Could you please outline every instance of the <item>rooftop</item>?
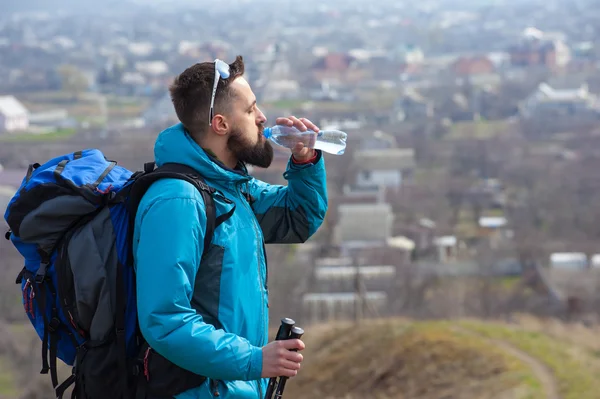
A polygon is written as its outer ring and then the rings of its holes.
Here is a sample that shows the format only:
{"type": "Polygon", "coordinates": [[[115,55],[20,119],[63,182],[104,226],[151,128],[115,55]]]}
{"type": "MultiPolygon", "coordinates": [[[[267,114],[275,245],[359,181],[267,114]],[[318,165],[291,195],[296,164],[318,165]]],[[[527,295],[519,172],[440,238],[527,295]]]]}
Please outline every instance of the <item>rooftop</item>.
{"type": "Polygon", "coordinates": [[[363,170],[397,170],[413,168],[415,163],[414,156],[414,149],[410,148],[391,148],[389,149],[362,150],[355,153],[354,158],[354,162],[355,166],[363,170]]]}
{"type": "Polygon", "coordinates": [[[27,115],[28,113],[27,109],[23,106],[24,105],[13,96],[0,96],[0,114],[7,116],[16,116],[27,115]]]}

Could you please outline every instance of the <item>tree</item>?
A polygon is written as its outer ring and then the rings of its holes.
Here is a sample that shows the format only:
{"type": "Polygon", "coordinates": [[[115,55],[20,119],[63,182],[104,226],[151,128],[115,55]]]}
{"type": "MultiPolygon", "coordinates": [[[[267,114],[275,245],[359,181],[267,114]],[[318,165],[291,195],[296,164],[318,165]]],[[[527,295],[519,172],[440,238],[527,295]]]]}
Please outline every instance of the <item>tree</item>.
{"type": "Polygon", "coordinates": [[[87,90],[89,86],[88,80],[81,70],[80,70],[75,66],[67,64],[63,64],[57,69],[61,77],[61,83],[62,90],[72,95],[72,101],[76,101],[81,93],[87,90]]]}

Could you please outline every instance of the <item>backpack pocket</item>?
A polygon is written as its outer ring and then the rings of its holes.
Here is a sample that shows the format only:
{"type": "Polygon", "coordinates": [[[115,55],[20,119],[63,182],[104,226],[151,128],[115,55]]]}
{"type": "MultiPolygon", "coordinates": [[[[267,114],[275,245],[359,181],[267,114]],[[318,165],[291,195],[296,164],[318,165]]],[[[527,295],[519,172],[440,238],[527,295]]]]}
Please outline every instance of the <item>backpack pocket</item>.
{"type": "Polygon", "coordinates": [[[146,396],[150,397],[171,398],[183,392],[200,386],[207,380],[206,377],[191,372],[176,365],[151,348],[147,343],[143,343],[139,358],[139,363],[141,366],[140,380],[138,388],[145,390],[146,396]]]}
{"type": "MultiPolygon", "coordinates": [[[[122,375],[119,365],[119,359],[123,357],[120,351],[115,334],[113,334],[103,341],[88,341],[80,347],[77,359],[76,369],[77,371],[77,384],[78,388],[83,395],[81,397],[87,399],[124,398],[124,391],[133,392],[134,384],[133,372],[122,375]]],[[[134,364],[127,364],[127,370],[133,370],[134,364]]]]}

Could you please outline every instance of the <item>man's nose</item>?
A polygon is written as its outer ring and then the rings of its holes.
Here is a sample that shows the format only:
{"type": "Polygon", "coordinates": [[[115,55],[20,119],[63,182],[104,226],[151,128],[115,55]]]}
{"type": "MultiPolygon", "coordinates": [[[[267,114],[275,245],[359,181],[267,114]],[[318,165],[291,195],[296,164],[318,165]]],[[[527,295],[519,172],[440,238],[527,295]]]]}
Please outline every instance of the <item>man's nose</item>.
{"type": "Polygon", "coordinates": [[[259,124],[265,123],[267,120],[266,116],[264,115],[260,109],[258,109],[258,120],[259,124]]]}

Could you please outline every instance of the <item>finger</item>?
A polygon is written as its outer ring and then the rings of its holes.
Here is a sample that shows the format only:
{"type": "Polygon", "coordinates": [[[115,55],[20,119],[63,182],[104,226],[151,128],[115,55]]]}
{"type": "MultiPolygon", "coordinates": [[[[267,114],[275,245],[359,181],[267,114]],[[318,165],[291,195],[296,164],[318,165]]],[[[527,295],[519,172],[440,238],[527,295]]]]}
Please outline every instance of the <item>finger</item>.
{"type": "Polygon", "coordinates": [[[284,357],[284,361],[289,361],[295,363],[301,363],[303,360],[303,356],[301,353],[292,351],[286,351],[287,353],[283,355],[284,357]]]}
{"type": "Polygon", "coordinates": [[[299,130],[302,131],[306,131],[307,129],[307,128],[304,124],[304,123],[294,116],[290,116],[289,119],[293,121],[294,126],[299,130]]]}
{"type": "Polygon", "coordinates": [[[276,119],[276,124],[280,125],[284,125],[291,126],[294,124],[293,121],[288,118],[282,117],[280,117],[276,119]]]}
{"type": "Polygon", "coordinates": [[[316,132],[319,132],[319,128],[316,125],[306,118],[300,118],[300,122],[301,120],[305,126],[310,130],[312,130],[316,132]]]}
{"type": "Polygon", "coordinates": [[[298,370],[291,369],[285,368],[281,367],[283,368],[280,368],[277,374],[277,376],[292,377],[296,376],[298,372],[298,370]]]}
{"type": "Polygon", "coordinates": [[[301,366],[302,365],[298,362],[295,362],[290,360],[284,359],[283,358],[280,362],[280,367],[282,367],[289,370],[299,370],[301,366]]]}
{"type": "Polygon", "coordinates": [[[299,339],[290,339],[286,340],[282,340],[278,342],[281,342],[282,347],[288,350],[293,349],[301,350],[305,349],[305,345],[303,341],[299,339]]]}

